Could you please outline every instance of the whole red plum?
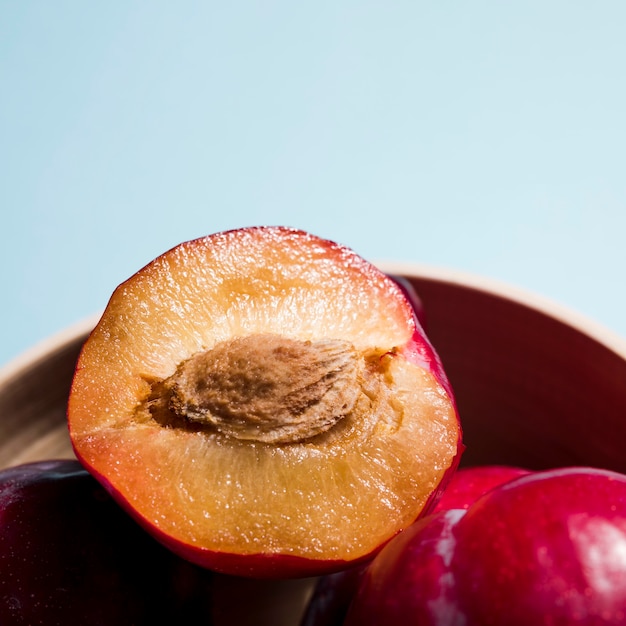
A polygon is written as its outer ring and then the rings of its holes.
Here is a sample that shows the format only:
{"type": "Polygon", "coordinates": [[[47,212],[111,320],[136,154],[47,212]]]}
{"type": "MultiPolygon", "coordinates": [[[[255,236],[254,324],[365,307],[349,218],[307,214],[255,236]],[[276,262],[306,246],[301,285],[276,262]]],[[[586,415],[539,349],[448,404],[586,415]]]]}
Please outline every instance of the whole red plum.
{"type": "Polygon", "coordinates": [[[346,620],[346,626],[400,625],[529,626],[567,625],[600,626],[626,624],[626,476],[606,470],[587,468],[565,468],[532,473],[507,483],[488,492],[467,509],[453,509],[436,513],[423,519],[394,538],[376,557],[365,574],[346,620]]]}
{"type": "Polygon", "coordinates": [[[529,470],[515,466],[501,465],[485,465],[479,466],[464,467],[455,472],[433,509],[433,512],[452,509],[466,509],[485,493],[514,479],[529,474],[529,470]]]}

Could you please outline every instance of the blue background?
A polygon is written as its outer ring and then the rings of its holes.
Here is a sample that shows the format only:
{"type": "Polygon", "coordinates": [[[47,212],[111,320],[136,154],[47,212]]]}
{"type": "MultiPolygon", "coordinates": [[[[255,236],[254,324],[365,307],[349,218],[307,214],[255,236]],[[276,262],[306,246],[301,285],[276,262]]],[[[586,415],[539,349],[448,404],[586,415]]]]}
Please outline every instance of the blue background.
{"type": "Polygon", "coordinates": [[[0,0],[0,96],[1,318],[0,363],[6,362],[41,340],[102,309],[115,286],[160,253],[182,241],[227,228],[260,224],[286,224],[345,243],[370,260],[406,261],[459,269],[502,280],[557,301],[626,336],[625,244],[626,220],[626,4],[622,0],[493,2],[349,1],[115,2],[0,0]]]}

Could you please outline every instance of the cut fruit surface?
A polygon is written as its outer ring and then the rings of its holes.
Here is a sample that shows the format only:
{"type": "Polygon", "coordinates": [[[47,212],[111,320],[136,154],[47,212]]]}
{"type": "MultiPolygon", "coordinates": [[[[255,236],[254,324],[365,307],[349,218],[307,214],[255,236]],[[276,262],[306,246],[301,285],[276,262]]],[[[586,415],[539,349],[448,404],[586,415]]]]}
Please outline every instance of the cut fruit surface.
{"type": "Polygon", "coordinates": [[[101,319],[81,351],[67,408],[70,435],[78,458],[140,523],[175,551],[200,564],[229,573],[259,576],[310,575],[338,568],[367,557],[417,517],[458,463],[461,432],[452,394],[439,361],[400,288],[383,273],[345,247],[297,230],[279,227],[256,227],[221,233],[181,244],[153,261],[116,289],[101,319]]]}

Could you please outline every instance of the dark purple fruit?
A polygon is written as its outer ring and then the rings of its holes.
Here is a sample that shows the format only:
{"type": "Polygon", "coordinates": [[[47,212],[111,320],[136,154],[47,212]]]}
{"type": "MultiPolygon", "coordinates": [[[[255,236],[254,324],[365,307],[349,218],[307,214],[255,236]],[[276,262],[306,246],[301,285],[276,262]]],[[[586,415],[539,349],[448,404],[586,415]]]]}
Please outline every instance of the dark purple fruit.
{"type": "Polygon", "coordinates": [[[172,623],[207,624],[209,609],[200,588],[209,584],[209,574],[176,557],[141,529],[112,499],[98,482],[74,460],[58,460],[21,465],[0,471],[0,624],[4,626],[63,625],[117,626],[172,623]]]}

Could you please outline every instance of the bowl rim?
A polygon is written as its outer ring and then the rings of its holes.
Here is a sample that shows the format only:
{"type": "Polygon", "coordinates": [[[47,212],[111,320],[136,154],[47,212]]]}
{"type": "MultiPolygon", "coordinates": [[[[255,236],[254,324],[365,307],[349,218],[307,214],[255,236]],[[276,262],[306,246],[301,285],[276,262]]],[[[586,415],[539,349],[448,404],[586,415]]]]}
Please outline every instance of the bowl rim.
{"type": "MultiPolygon", "coordinates": [[[[413,262],[388,260],[373,261],[377,267],[386,273],[445,283],[482,292],[488,295],[506,299],[522,306],[539,312],[577,330],[626,360],[626,339],[593,319],[557,301],[505,281],[459,269],[413,262]]],[[[52,353],[63,350],[84,336],[86,338],[102,316],[100,311],[78,321],[49,336],[10,360],[0,368],[0,389],[23,372],[48,358],[52,353]]]]}
{"type": "Polygon", "coordinates": [[[63,328],[59,331],[50,335],[11,359],[0,368],[0,392],[8,382],[16,379],[24,372],[34,367],[48,358],[52,354],[63,351],[78,340],[82,336],[86,337],[93,329],[101,317],[101,313],[93,314],[63,328]]]}
{"type": "Polygon", "coordinates": [[[411,262],[387,260],[376,264],[388,274],[395,274],[446,283],[479,291],[492,296],[506,299],[527,308],[541,313],[577,330],[582,334],[589,337],[626,360],[626,338],[594,319],[556,300],[509,282],[458,269],[411,262]]]}

